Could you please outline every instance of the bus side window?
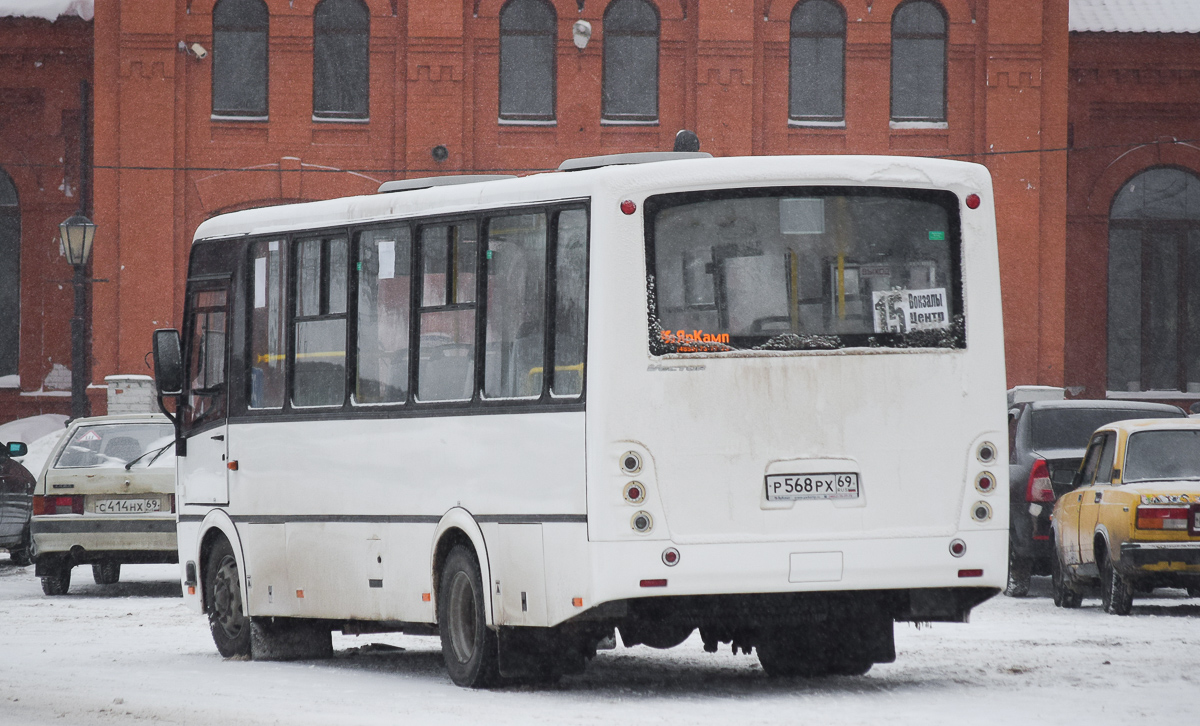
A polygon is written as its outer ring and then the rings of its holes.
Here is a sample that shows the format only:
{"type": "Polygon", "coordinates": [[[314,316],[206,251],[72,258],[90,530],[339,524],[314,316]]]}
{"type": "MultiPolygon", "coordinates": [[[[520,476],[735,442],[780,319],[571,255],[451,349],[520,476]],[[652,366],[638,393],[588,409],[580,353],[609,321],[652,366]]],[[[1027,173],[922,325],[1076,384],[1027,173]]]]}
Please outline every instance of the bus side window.
{"type": "Polygon", "coordinates": [[[417,398],[422,401],[462,401],[472,399],[474,384],[475,339],[475,303],[476,230],[473,221],[427,226],[420,230],[421,307],[419,314],[419,360],[417,386],[417,398]]]}
{"type": "Polygon", "coordinates": [[[348,241],[344,236],[300,240],[295,243],[296,276],[295,317],[295,363],[292,402],[296,407],[339,406],[344,403],[346,383],[346,326],[348,259],[348,241]]]}
{"type": "Polygon", "coordinates": [[[362,231],[358,235],[357,367],[353,402],[363,404],[405,402],[407,395],[409,368],[409,355],[411,267],[411,231],[406,227],[362,231]]]}
{"type": "Polygon", "coordinates": [[[556,397],[577,397],[582,393],[584,376],[587,305],[587,283],[588,261],[587,257],[588,221],[586,210],[574,209],[561,212],[557,218],[555,271],[553,365],[551,377],[551,394],[556,397]]]}
{"type": "Polygon", "coordinates": [[[543,387],[546,295],[545,288],[547,228],[545,214],[538,213],[489,218],[488,223],[486,258],[487,271],[486,346],[484,354],[484,396],[490,399],[509,398],[539,398],[543,387]]]}
{"type": "Polygon", "coordinates": [[[250,289],[253,293],[253,304],[250,311],[249,334],[249,407],[253,409],[282,408],[285,398],[286,332],[285,283],[286,279],[285,244],[280,240],[259,240],[250,246],[251,274],[250,289]]]}
{"type": "Polygon", "coordinates": [[[227,293],[225,289],[195,291],[192,296],[190,330],[191,335],[190,354],[188,369],[188,403],[184,423],[189,429],[205,422],[224,418],[226,402],[225,389],[225,369],[227,318],[227,293]]]}

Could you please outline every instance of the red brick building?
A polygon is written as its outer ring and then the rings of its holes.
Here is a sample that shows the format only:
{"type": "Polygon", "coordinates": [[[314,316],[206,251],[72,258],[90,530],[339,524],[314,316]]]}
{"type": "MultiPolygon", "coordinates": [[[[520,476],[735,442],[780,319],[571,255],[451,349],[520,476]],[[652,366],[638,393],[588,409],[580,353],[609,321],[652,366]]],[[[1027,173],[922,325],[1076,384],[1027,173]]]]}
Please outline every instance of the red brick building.
{"type": "Polygon", "coordinates": [[[1067,319],[1068,325],[1065,384],[1085,397],[1200,400],[1200,267],[1200,43],[1200,4],[1185,3],[1170,15],[1155,3],[1126,3],[1102,12],[1085,13],[1073,18],[1070,46],[1068,153],[1067,319]]]}
{"type": "MultiPolygon", "coordinates": [[[[123,0],[96,4],[94,21],[0,18],[0,63],[19,71],[0,75],[0,100],[55,88],[64,113],[78,113],[78,79],[94,83],[94,278],[92,309],[94,383],[113,373],[145,373],[152,329],[180,323],[185,265],[191,235],[200,222],[215,214],[253,206],[372,192],[381,180],[459,172],[528,172],[556,167],[566,157],[670,148],[677,129],[693,128],[713,155],[840,153],[936,155],[979,161],[993,171],[999,227],[1010,383],[1093,384],[1096,362],[1073,347],[1077,325],[1067,320],[1085,298],[1067,294],[1076,279],[1068,274],[1068,98],[1079,78],[1069,62],[1068,0],[511,0],[408,2],[401,0],[123,0]],[[26,41],[61,67],[62,81],[46,82],[14,44],[26,41]]],[[[21,202],[19,387],[0,388],[0,421],[25,414],[56,365],[69,366],[69,292],[44,281],[70,277],[54,243],[55,225],[75,210],[77,200],[51,193],[71,168],[69,122],[5,102],[0,109],[37,137],[38,166],[27,168],[10,145],[0,146],[0,167],[13,178],[21,202]],[[56,165],[52,181],[39,180],[34,170],[56,165]],[[25,205],[40,194],[48,200],[37,209],[25,205]]]]}

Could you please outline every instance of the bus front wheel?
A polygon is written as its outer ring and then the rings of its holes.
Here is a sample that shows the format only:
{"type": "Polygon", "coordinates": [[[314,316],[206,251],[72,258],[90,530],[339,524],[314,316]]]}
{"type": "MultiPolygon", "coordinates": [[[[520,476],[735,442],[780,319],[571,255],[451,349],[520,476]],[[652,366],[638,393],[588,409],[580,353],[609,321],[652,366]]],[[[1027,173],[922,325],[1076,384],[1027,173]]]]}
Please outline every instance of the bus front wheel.
{"type": "Polygon", "coordinates": [[[474,553],[465,546],[459,545],[452,550],[444,563],[439,582],[437,613],[444,660],[452,680],[456,685],[472,688],[486,688],[499,682],[497,634],[486,626],[483,587],[480,568],[474,553]]]}
{"type": "Polygon", "coordinates": [[[250,656],[250,619],[243,613],[239,570],[233,550],[228,541],[222,538],[217,541],[210,552],[207,562],[205,579],[210,630],[218,650],[223,657],[250,656]]]}

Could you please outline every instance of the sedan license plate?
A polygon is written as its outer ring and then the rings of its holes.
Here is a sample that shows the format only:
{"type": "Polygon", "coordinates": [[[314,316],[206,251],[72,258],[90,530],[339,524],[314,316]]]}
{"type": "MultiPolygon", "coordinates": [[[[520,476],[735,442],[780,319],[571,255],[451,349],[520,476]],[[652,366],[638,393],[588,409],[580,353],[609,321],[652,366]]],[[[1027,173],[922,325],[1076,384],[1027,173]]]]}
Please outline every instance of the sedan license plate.
{"type": "Polygon", "coordinates": [[[161,512],[161,501],[157,499],[108,499],[96,501],[94,512],[101,514],[135,514],[161,512]]]}
{"type": "Polygon", "coordinates": [[[782,474],[766,476],[766,496],[768,501],[778,501],[824,499],[842,500],[860,498],[859,477],[857,473],[815,473],[813,474],[782,474]]]}

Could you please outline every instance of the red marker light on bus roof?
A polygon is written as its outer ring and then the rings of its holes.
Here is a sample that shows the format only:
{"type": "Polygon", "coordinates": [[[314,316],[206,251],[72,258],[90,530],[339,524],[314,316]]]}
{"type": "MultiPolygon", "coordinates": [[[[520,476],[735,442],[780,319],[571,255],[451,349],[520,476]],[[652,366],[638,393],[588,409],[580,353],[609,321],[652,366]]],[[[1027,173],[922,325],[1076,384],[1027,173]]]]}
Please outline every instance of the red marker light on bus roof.
{"type": "Polygon", "coordinates": [[[635,202],[627,199],[620,203],[620,208],[623,213],[627,215],[631,215],[635,213],[637,209],[637,206],[635,202]]]}
{"type": "Polygon", "coordinates": [[[970,209],[976,209],[980,206],[981,202],[979,195],[973,193],[967,196],[965,200],[966,206],[970,209]]]}

